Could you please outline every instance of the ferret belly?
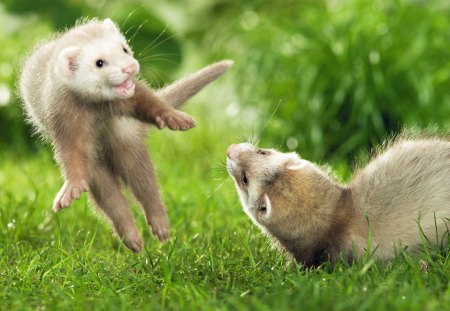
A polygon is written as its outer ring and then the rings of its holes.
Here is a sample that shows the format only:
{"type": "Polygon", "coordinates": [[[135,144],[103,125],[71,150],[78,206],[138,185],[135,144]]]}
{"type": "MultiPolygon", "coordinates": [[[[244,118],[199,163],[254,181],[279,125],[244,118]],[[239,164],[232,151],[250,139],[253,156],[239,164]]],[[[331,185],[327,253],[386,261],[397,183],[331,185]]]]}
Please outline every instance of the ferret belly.
{"type": "Polygon", "coordinates": [[[142,149],[147,150],[144,146],[148,133],[148,125],[134,119],[126,117],[110,117],[97,129],[98,132],[96,146],[96,161],[106,162],[115,167],[114,170],[119,174],[123,173],[121,167],[117,167],[114,163],[120,162],[119,158],[131,153],[138,154],[142,149]]]}

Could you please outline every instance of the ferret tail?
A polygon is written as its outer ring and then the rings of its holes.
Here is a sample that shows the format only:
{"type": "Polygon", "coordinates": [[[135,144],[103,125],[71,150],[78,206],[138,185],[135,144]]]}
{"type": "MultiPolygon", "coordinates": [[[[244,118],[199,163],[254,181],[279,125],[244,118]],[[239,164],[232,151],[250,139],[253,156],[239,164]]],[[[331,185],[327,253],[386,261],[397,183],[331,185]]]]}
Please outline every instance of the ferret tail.
{"type": "Polygon", "coordinates": [[[200,70],[185,77],[157,91],[157,96],[167,104],[175,108],[179,107],[196,94],[207,85],[221,76],[232,66],[234,62],[230,60],[224,60],[205,67],[200,70]]]}

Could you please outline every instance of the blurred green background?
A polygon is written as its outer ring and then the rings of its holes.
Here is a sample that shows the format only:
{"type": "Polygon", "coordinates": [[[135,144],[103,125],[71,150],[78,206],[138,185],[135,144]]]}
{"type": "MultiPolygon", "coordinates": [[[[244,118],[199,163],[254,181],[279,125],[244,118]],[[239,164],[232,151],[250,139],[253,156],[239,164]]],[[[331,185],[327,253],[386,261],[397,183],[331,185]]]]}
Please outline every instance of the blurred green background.
{"type": "Polygon", "coordinates": [[[295,1],[231,0],[0,0],[0,309],[12,310],[163,310],[266,310],[411,310],[446,310],[450,302],[450,255],[427,257],[425,262],[402,256],[392,263],[375,264],[372,258],[351,265],[341,264],[330,274],[326,268],[311,272],[287,265],[282,253],[275,250],[241,209],[233,184],[225,170],[225,153],[229,144],[247,140],[284,151],[295,150],[305,158],[321,163],[330,162],[340,179],[348,179],[356,157],[405,128],[448,132],[450,124],[450,1],[398,0],[299,0],[295,1]],[[62,182],[49,146],[45,146],[25,122],[15,85],[23,60],[36,43],[73,24],[81,17],[113,18],[126,34],[142,67],[142,77],[157,88],[215,61],[226,58],[235,60],[235,64],[226,75],[206,88],[183,108],[197,119],[197,128],[183,133],[166,130],[152,130],[148,142],[171,223],[171,241],[162,245],[153,238],[136,204],[131,204],[145,242],[145,251],[138,256],[125,249],[101,217],[95,217],[85,194],[63,213],[54,214],[49,207],[62,182]]]}
{"type": "Polygon", "coordinates": [[[81,17],[110,17],[118,23],[129,39],[143,68],[142,75],[156,87],[168,82],[185,73],[222,58],[232,58],[237,62],[222,85],[227,96],[204,101],[204,112],[210,121],[224,126],[235,124],[240,130],[236,131],[238,140],[257,140],[261,145],[300,152],[303,156],[316,161],[336,160],[350,163],[355,155],[370,148],[404,127],[433,128],[448,130],[450,121],[450,1],[386,0],[278,1],[257,0],[245,1],[217,0],[166,1],[44,0],[3,0],[0,5],[0,149],[31,151],[41,147],[25,123],[14,85],[25,55],[35,43],[48,37],[50,33],[71,26],[81,17]]]}

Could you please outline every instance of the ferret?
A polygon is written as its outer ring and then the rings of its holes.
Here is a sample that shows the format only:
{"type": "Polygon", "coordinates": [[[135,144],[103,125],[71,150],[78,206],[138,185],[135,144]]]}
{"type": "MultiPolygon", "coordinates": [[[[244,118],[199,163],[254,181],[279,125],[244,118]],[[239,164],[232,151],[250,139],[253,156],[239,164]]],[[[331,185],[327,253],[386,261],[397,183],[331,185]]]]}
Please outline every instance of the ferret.
{"type": "Polygon", "coordinates": [[[109,19],[101,20],[94,19],[80,23],[37,47],[25,61],[19,83],[24,109],[29,120],[40,134],[53,145],[55,158],[61,168],[64,184],[53,201],[53,210],[58,211],[68,206],[84,192],[89,192],[91,198],[112,223],[118,235],[129,249],[138,252],[142,249],[143,243],[126,199],[121,190],[121,181],[129,188],[142,207],[153,234],[163,242],[169,238],[169,224],[165,206],[160,195],[153,166],[144,143],[149,123],[161,128],[166,126],[172,130],[187,130],[195,126],[193,117],[174,109],[178,107],[208,84],[222,75],[232,65],[232,61],[222,61],[209,66],[158,91],[153,90],[137,77],[140,66],[125,38],[115,23],[109,19]]]}
{"type": "Polygon", "coordinates": [[[384,261],[392,258],[405,249],[412,252],[423,250],[424,241],[428,240],[432,243],[439,246],[448,244],[448,220],[450,216],[450,140],[446,137],[410,138],[403,135],[388,143],[384,151],[377,153],[365,167],[357,169],[351,182],[347,184],[340,184],[324,170],[294,153],[282,153],[273,149],[261,149],[247,143],[233,144],[227,150],[227,170],[234,179],[243,209],[256,225],[292,258],[306,267],[315,267],[327,261],[334,265],[340,257],[349,262],[365,255],[368,250],[375,260],[384,261]]]}

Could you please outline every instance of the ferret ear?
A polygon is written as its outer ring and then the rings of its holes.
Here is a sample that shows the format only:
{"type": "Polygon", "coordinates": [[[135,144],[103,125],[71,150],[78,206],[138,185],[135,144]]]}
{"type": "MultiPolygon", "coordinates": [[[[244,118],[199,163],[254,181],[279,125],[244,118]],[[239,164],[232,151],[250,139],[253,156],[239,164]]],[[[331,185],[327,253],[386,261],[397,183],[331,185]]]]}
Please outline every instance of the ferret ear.
{"type": "Polygon", "coordinates": [[[300,158],[295,158],[289,160],[286,165],[286,169],[291,170],[300,170],[306,167],[307,163],[308,163],[307,161],[300,158]]]}
{"type": "Polygon", "coordinates": [[[71,77],[75,71],[77,67],[77,58],[79,55],[81,50],[79,47],[75,46],[71,46],[66,48],[62,50],[58,56],[58,66],[59,68],[63,73],[66,77],[71,77]]]}
{"type": "Polygon", "coordinates": [[[272,211],[272,206],[269,196],[266,194],[264,194],[264,198],[263,202],[265,209],[266,207],[266,212],[265,216],[266,218],[270,216],[272,211]]]}
{"type": "Polygon", "coordinates": [[[117,26],[110,18],[107,18],[103,20],[103,25],[104,25],[106,29],[117,32],[121,33],[120,32],[117,26]]]}

